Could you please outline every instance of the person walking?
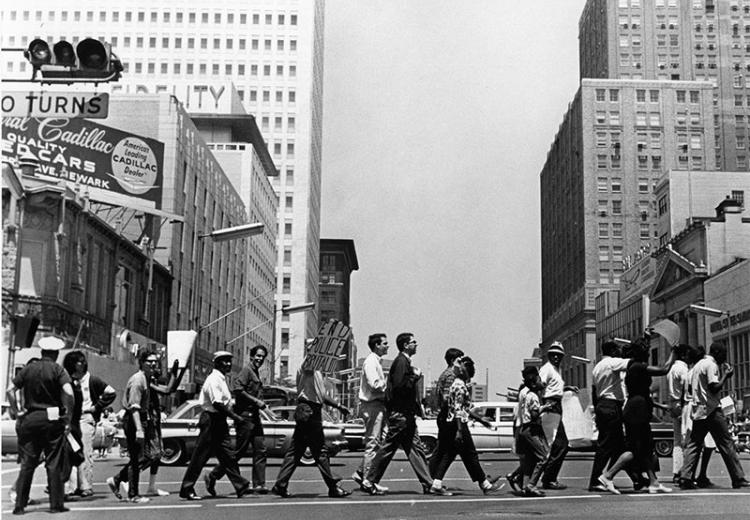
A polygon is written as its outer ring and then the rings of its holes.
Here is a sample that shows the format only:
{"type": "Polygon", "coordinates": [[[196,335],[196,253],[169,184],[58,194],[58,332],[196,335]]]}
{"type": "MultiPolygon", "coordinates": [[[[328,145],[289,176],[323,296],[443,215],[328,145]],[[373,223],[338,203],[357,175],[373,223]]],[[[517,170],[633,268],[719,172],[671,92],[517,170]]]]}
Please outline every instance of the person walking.
{"type": "Polygon", "coordinates": [[[129,378],[122,399],[122,404],[124,412],[123,425],[129,461],[116,476],[109,477],[106,481],[111,491],[119,501],[123,499],[121,484],[127,483],[127,501],[140,504],[149,502],[150,499],[139,494],[139,477],[141,469],[150,463],[150,440],[154,435],[153,424],[150,414],[151,407],[150,398],[150,382],[153,371],[160,359],[153,351],[143,350],[138,354],[139,370],[129,378]]]}
{"type": "Polygon", "coordinates": [[[56,363],[59,352],[66,344],[61,338],[49,336],[39,340],[38,344],[41,350],[41,360],[28,364],[15,376],[6,392],[11,418],[17,419],[16,426],[20,463],[20,468],[17,480],[17,492],[13,515],[24,514],[29,501],[29,496],[34,473],[42,454],[44,453],[49,492],[49,511],[53,514],[70,510],[64,506],[64,467],[66,463],[66,438],[70,431],[74,402],[73,390],[70,377],[61,365],[56,363]],[[20,416],[18,403],[19,393],[26,411],[20,416]]]}
{"type": "MultiPolygon", "coordinates": [[[[232,390],[235,400],[235,413],[240,417],[240,421],[235,421],[235,447],[234,458],[238,463],[246,452],[251,449],[253,459],[252,478],[253,492],[260,494],[267,494],[265,475],[267,456],[264,433],[259,411],[267,408],[266,404],[262,399],[262,392],[263,386],[259,371],[263,365],[268,354],[266,347],[262,345],[256,345],[250,351],[250,363],[242,369],[232,382],[232,390]]],[[[226,472],[223,466],[219,464],[204,476],[205,485],[208,492],[211,496],[216,496],[215,483],[222,478],[226,472]]]]}
{"type": "Polygon", "coordinates": [[[599,483],[598,478],[606,468],[618,459],[625,449],[625,439],[623,431],[623,408],[625,401],[625,395],[622,380],[627,369],[629,360],[622,357],[621,347],[615,341],[605,341],[602,346],[602,358],[595,366],[592,374],[593,378],[592,393],[595,417],[595,422],[598,432],[595,454],[588,486],[589,491],[601,492],[607,490],[599,483]]]}
{"type": "Polygon", "coordinates": [[[720,403],[720,394],[725,382],[734,375],[733,367],[726,363],[727,347],[723,343],[715,342],[710,346],[709,354],[695,364],[690,383],[692,387],[692,428],[685,449],[683,466],[680,472],[680,489],[693,489],[698,486],[692,481],[699,453],[703,445],[706,434],[710,433],[724,462],[732,482],[732,487],[736,489],[750,487],[733,444],[727,421],[720,403]]]}
{"type": "Polygon", "coordinates": [[[369,471],[362,483],[363,490],[372,495],[384,495],[385,491],[378,485],[399,446],[403,449],[422,486],[424,494],[448,494],[442,487],[437,493],[431,490],[433,484],[423,448],[419,436],[416,423],[416,416],[422,410],[418,397],[418,384],[422,376],[422,371],[412,365],[411,358],[416,354],[418,344],[413,334],[406,332],[398,335],[396,341],[399,352],[389,370],[386,394],[386,405],[388,410],[387,431],[385,439],[375,456],[369,471]]]}
{"type": "Polygon", "coordinates": [[[682,429],[683,417],[683,409],[687,401],[688,375],[688,367],[686,360],[690,347],[685,344],[679,344],[675,351],[676,358],[667,375],[668,399],[669,411],[673,425],[673,451],[672,455],[673,483],[679,484],[679,473],[683,463],[683,447],[685,443],[684,434],[682,429]]]}
{"type": "Polygon", "coordinates": [[[516,448],[521,465],[521,480],[513,479],[514,483],[513,488],[519,487],[523,497],[539,497],[546,496],[544,492],[538,489],[537,484],[544,471],[548,461],[549,445],[541,424],[541,415],[555,406],[551,401],[541,405],[539,395],[543,390],[537,367],[529,366],[524,368],[522,372],[524,387],[519,394],[519,420],[521,424],[517,435],[516,448]]]}
{"type": "Polygon", "coordinates": [[[560,372],[561,363],[565,353],[563,346],[560,342],[554,341],[547,350],[548,361],[539,371],[539,375],[544,386],[543,403],[549,404],[548,413],[553,414],[557,419],[557,427],[553,428],[554,434],[553,439],[547,439],[551,442],[546,467],[542,479],[542,488],[550,490],[562,490],[568,487],[558,481],[558,476],[569,448],[567,437],[562,419],[562,400],[564,391],[571,391],[578,393],[579,389],[575,386],[566,386],[560,372]]]}
{"type": "Polygon", "coordinates": [[[438,431],[437,443],[435,451],[429,459],[429,469],[431,475],[435,475],[439,461],[443,459],[450,445],[454,443],[455,431],[448,427],[448,422],[447,417],[449,413],[449,392],[452,384],[456,377],[455,367],[458,359],[464,356],[464,352],[457,348],[448,348],[445,353],[444,357],[447,366],[438,378],[435,390],[438,412],[436,419],[438,431]]]}
{"type": "Polygon", "coordinates": [[[613,478],[623,467],[629,467],[631,471],[639,474],[645,471],[649,478],[648,492],[651,494],[668,493],[673,490],[664,486],[660,483],[657,476],[658,466],[658,459],[654,450],[654,442],[650,424],[654,404],[651,398],[651,390],[652,376],[665,376],[675,359],[674,346],[669,357],[663,366],[649,366],[650,344],[647,336],[634,342],[630,349],[630,359],[626,373],[625,381],[627,400],[623,410],[623,420],[625,427],[625,450],[614,464],[613,464],[599,476],[598,481],[612,494],[621,494],[614,485],[613,478]]]}
{"type": "Polygon", "coordinates": [[[241,498],[251,490],[251,484],[240,473],[232,445],[227,418],[231,418],[238,423],[243,419],[230,408],[232,397],[225,377],[231,370],[233,353],[225,351],[218,351],[213,354],[213,370],[206,378],[200,391],[200,401],[202,409],[198,424],[200,430],[193,453],[181,483],[179,494],[181,498],[191,501],[202,500],[200,496],[196,494],[194,486],[208,460],[212,455],[216,457],[234,487],[237,497],[241,498]]]}
{"type": "Polygon", "coordinates": [[[449,389],[448,396],[445,440],[452,440],[446,446],[436,465],[436,470],[432,472],[433,482],[429,492],[436,494],[442,494],[443,485],[442,480],[458,454],[461,458],[463,463],[473,482],[477,483],[481,491],[486,495],[502,488],[504,484],[496,484],[500,477],[494,478],[486,475],[480,464],[472,436],[467,424],[469,420],[476,420],[488,428],[492,428],[491,424],[482,417],[472,414],[471,391],[467,385],[475,374],[475,366],[473,360],[467,356],[462,356],[456,360],[456,365],[453,369],[455,373],[455,378],[449,389]]]}
{"type": "Polygon", "coordinates": [[[288,498],[292,496],[288,491],[288,484],[305,451],[309,447],[324,481],[328,488],[328,497],[333,498],[342,498],[348,496],[352,493],[342,488],[338,484],[341,478],[333,474],[330,465],[328,452],[325,442],[322,418],[322,409],[325,404],[340,410],[345,417],[350,413],[348,409],[330,397],[325,387],[325,380],[321,371],[301,368],[297,374],[298,403],[294,413],[295,427],[290,444],[286,452],[276,481],[270,492],[282,498],[288,498]]]}
{"type": "Polygon", "coordinates": [[[386,408],[385,403],[385,392],[387,383],[382,366],[382,358],[388,351],[389,346],[386,334],[382,333],[377,333],[369,336],[368,345],[371,351],[363,363],[359,390],[360,412],[364,420],[365,434],[364,432],[365,448],[361,463],[352,475],[352,479],[361,487],[362,483],[370,468],[374,457],[383,440],[386,408]]]}
{"type": "Polygon", "coordinates": [[[76,399],[75,409],[77,414],[72,423],[77,425],[82,443],[83,461],[76,471],[72,472],[68,484],[71,489],[71,494],[85,498],[94,495],[92,487],[94,475],[94,450],[93,446],[97,424],[101,417],[103,410],[113,403],[116,397],[116,390],[100,378],[92,374],[88,369],[88,363],[85,355],[82,351],[76,350],[68,353],[63,360],[63,366],[70,373],[74,386],[74,394],[80,397],[80,402],[76,399]]]}

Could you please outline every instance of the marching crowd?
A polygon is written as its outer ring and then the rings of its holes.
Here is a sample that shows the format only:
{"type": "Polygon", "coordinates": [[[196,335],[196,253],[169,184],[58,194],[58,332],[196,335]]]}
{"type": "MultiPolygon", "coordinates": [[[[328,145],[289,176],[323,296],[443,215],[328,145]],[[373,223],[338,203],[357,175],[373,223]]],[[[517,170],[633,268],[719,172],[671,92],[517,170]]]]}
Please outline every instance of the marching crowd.
{"type": "MultiPolygon", "coordinates": [[[[668,409],[674,424],[673,482],[683,489],[713,487],[705,472],[713,445],[723,458],[734,489],[748,487],[720,402],[721,392],[734,370],[726,362],[726,346],[715,342],[707,353],[687,345],[676,345],[663,366],[650,366],[649,336],[628,345],[609,340],[602,345],[602,359],[594,366],[592,393],[598,439],[588,490],[620,494],[612,479],[624,469],[636,490],[647,488],[649,493],[667,493],[673,491],[658,481],[659,464],[650,427],[654,407],[668,409]],[[669,404],[654,403],[650,390],[653,378],[667,376],[669,404]],[[695,476],[701,454],[700,472],[695,476]]],[[[470,477],[484,494],[496,492],[505,485],[482,470],[468,424],[476,420],[490,427],[483,417],[473,415],[469,384],[475,373],[475,362],[456,347],[445,352],[446,367],[438,379],[436,387],[438,442],[429,461],[419,435],[416,418],[424,415],[419,389],[423,372],[411,363],[419,345],[412,333],[400,333],[395,340],[398,353],[386,375],[381,362],[389,347],[386,334],[373,334],[367,339],[370,352],[363,364],[358,398],[365,427],[365,451],[352,479],[367,495],[385,495],[389,489],[380,483],[397,449],[403,449],[425,495],[451,496],[443,480],[451,464],[459,455],[470,477]]],[[[250,350],[250,363],[230,379],[233,355],[223,350],[213,354],[213,369],[199,391],[201,410],[198,439],[180,486],[179,496],[187,501],[202,500],[194,487],[211,456],[218,458],[218,464],[202,475],[207,494],[216,496],[216,483],[226,475],[239,498],[251,493],[291,497],[288,484],[308,447],[332,498],[341,498],[352,494],[340,485],[342,478],[332,471],[324,438],[322,408],[330,405],[346,416],[351,412],[328,393],[322,371],[302,368],[297,374],[297,401],[294,432],[276,480],[270,490],[266,486],[266,454],[260,410],[266,408],[260,371],[269,352],[260,344],[250,350]],[[253,459],[251,482],[240,473],[238,462],[248,452],[253,459]],[[231,440],[228,419],[234,422],[236,438],[231,440]]],[[[65,512],[65,494],[93,495],[93,437],[99,417],[116,399],[116,390],[88,371],[85,355],[79,351],[69,352],[60,365],[55,362],[65,342],[57,337],[40,339],[41,359],[28,363],[13,380],[7,393],[18,436],[20,471],[14,487],[16,515],[25,513],[34,471],[43,460],[46,468],[51,512],[65,512]]],[[[557,478],[569,447],[562,417],[564,391],[580,391],[565,384],[559,370],[566,351],[558,341],[547,348],[547,361],[541,368],[525,367],[513,432],[520,465],[504,479],[520,496],[539,497],[547,490],[566,489],[557,478]]],[[[145,350],[138,353],[139,370],[129,378],[120,400],[124,411],[122,422],[129,461],[118,473],[105,480],[116,498],[140,504],[169,493],[155,486],[162,451],[160,398],[175,391],[185,371],[175,363],[164,378],[160,372],[161,360],[157,353],[145,350]],[[139,475],[148,468],[149,482],[144,494],[140,494],[139,475]]]]}

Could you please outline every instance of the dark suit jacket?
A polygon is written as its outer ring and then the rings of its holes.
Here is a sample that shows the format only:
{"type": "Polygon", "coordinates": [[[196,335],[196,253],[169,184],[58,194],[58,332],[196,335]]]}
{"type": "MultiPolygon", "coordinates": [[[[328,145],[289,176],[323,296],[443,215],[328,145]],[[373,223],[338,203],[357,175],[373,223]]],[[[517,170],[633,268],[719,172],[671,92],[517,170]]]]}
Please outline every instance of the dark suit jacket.
{"type": "Polygon", "coordinates": [[[393,362],[389,370],[386,393],[386,403],[390,412],[397,412],[412,416],[418,414],[420,409],[418,397],[417,393],[418,389],[418,382],[420,378],[415,375],[411,365],[410,359],[402,353],[399,353],[393,362]]]}

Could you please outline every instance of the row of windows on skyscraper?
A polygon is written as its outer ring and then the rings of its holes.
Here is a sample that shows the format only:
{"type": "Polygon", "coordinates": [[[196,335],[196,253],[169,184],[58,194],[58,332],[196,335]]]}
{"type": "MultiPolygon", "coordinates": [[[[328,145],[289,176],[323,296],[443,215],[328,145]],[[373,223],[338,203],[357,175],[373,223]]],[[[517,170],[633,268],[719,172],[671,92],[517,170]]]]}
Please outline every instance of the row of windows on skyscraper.
{"type": "Polygon", "coordinates": [[[74,11],[70,13],[66,10],[58,12],[50,10],[45,14],[41,9],[33,12],[27,10],[21,11],[10,10],[8,16],[10,21],[56,21],[58,14],[60,21],[113,22],[132,22],[143,23],[147,21],[151,23],[168,24],[173,23],[180,24],[184,23],[193,24],[199,23],[203,25],[211,23],[215,24],[232,25],[236,23],[247,26],[249,18],[253,25],[260,25],[262,19],[264,25],[274,25],[283,26],[287,25],[296,26],[298,22],[298,14],[279,13],[275,15],[271,13],[251,13],[231,13],[202,11],[198,13],[194,11],[185,12],[164,10],[160,12],[154,10],[148,11],[148,17],[146,11],[74,11]]]}

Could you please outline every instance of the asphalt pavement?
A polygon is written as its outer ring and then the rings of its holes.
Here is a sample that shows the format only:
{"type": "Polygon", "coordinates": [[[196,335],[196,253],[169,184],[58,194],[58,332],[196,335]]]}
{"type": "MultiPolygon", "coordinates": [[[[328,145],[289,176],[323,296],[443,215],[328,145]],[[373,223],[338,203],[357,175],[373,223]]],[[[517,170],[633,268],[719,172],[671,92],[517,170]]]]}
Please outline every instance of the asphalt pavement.
{"type": "MultiPolygon", "coordinates": [[[[316,467],[299,467],[288,487],[294,498],[282,499],[273,495],[252,495],[238,500],[226,478],[217,484],[218,497],[195,502],[185,501],[176,496],[185,467],[162,467],[159,472],[159,487],[172,493],[167,497],[153,498],[149,504],[137,505],[118,501],[108,489],[105,479],[116,473],[125,461],[114,456],[96,462],[94,497],[66,502],[71,511],[59,517],[98,520],[104,516],[112,518],[203,520],[261,519],[324,520],[346,519],[363,520],[428,518],[432,520],[502,518],[606,519],[665,518],[696,519],[714,518],[747,520],[750,516],[750,490],[733,490],[720,456],[715,454],[709,467],[709,476],[717,487],[708,490],[682,491],[676,488],[672,494],[654,495],[627,491],[628,478],[619,475],[615,482],[625,491],[619,496],[586,491],[592,460],[591,454],[572,453],[565,462],[560,479],[569,489],[550,492],[544,498],[523,498],[515,496],[506,487],[486,497],[469,478],[460,461],[454,462],[443,483],[455,494],[449,498],[423,495],[419,484],[403,454],[399,453],[389,467],[381,483],[391,489],[386,496],[372,497],[358,490],[349,477],[359,462],[360,453],[344,453],[332,459],[334,471],[343,477],[342,486],[354,492],[345,499],[330,499],[316,467]]],[[[41,503],[27,507],[26,518],[47,517],[44,468],[40,467],[36,473],[31,496],[41,503]]],[[[509,454],[479,456],[486,472],[491,475],[505,475],[516,466],[517,460],[509,454]]],[[[5,458],[2,463],[2,496],[0,508],[4,516],[13,510],[8,498],[10,485],[18,473],[14,458],[5,458]]],[[[661,480],[671,487],[671,459],[661,459],[661,480]]],[[[267,471],[269,489],[278,471],[281,460],[271,458],[267,471]]],[[[247,478],[251,473],[251,465],[244,460],[240,469],[247,478]]],[[[750,475],[750,456],[743,454],[742,462],[746,472],[750,475]]],[[[141,473],[141,490],[145,491],[148,475],[141,473]]],[[[196,484],[196,492],[206,495],[202,480],[196,484]]]]}

